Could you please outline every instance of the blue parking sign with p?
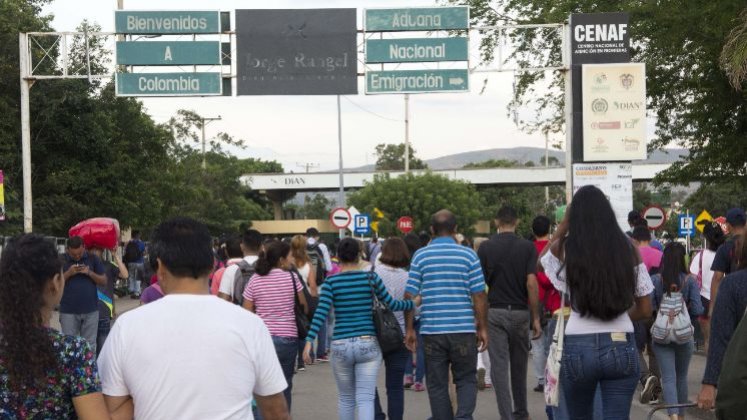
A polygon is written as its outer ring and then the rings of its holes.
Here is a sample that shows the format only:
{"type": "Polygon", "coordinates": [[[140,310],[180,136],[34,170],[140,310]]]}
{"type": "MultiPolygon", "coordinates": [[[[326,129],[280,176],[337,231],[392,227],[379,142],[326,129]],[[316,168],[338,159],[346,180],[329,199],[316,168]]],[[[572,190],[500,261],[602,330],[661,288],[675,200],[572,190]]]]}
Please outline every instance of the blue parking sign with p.
{"type": "Polygon", "coordinates": [[[691,237],[695,236],[695,217],[692,215],[679,215],[679,227],[678,232],[680,237],[691,236],[691,237]]]}
{"type": "Polygon", "coordinates": [[[367,214],[359,214],[354,217],[353,223],[354,221],[354,233],[358,235],[365,235],[371,233],[370,220],[370,216],[367,214]]]}

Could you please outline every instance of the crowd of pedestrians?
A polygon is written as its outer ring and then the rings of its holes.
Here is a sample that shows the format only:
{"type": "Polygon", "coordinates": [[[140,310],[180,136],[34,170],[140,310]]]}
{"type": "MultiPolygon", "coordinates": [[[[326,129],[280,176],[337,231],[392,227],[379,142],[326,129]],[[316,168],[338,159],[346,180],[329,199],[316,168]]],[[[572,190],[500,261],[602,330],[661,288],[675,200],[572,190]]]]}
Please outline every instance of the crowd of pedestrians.
{"type": "Polygon", "coordinates": [[[266,238],[254,228],[214,241],[205,225],[187,218],[170,219],[154,229],[146,245],[137,233],[120,251],[85,247],[82,237],[71,237],[62,256],[42,236],[26,233],[9,241],[0,258],[0,418],[289,419],[291,413],[294,375],[317,363],[330,362],[337,389],[337,417],[341,420],[408,419],[404,390],[427,391],[432,420],[473,419],[479,390],[493,388],[497,418],[529,419],[528,391],[545,392],[547,419],[629,419],[633,399],[669,405],[668,416],[680,420],[691,401],[725,419],[743,419],[746,412],[747,326],[742,320],[747,308],[747,246],[744,210],[734,208],[727,213],[728,237],[717,223],[704,224],[705,246],[691,256],[680,242],[658,243],[636,213],[629,216],[630,231],[622,232],[606,195],[594,187],[579,188],[559,225],[542,215],[528,221],[520,220],[514,207],[502,206],[495,215],[496,235],[471,240],[458,234],[457,217],[447,209],[433,214],[429,232],[377,239],[366,244],[348,237],[328,248],[315,228],[288,238],[266,238]],[[705,337],[707,361],[700,391],[694,399],[687,386],[697,326],[705,337]],[[117,316],[114,297],[117,281],[127,279],[129,296],[140,299],[141,307],[117,316]],[[563,349],[557,378],[547,360],[563,349]],[[58,306],[62,333],[50,329],[50,319],[58,306]],[[531,241],[516,234],[522,222],[531,225],[531,241]],[[392,347],[387,335],[394,331],[401,336],[392,347]],[[382,370],[385,387],[376,388],[382,370]]]}

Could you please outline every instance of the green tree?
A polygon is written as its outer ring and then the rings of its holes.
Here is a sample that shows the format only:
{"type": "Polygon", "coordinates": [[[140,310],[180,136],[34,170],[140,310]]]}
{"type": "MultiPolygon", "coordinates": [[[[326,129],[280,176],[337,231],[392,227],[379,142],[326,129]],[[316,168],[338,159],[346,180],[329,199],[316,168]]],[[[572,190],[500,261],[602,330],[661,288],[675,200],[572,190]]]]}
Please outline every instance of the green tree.
{"type": "Polygon", "coordinates": [[[727,74],[732,85],[735,89],[740,90],[747,80],[747,6],[741,13],[738,19],[737,25],[730,32],[721,54],[720,61],[722,67],[727,74]]]}
{"type": "Polygon", "coordinates": [[[372,183],[367,183],[363,188],[353,193],[348,197],[348,201],[362,212],[371,212],[375,206],[384,213],[388,222],[380,223],[380,233],[383,237],[387,233],[382,230],[402,216],[408,215],[413,218],[415,225],[415,231],[429,230],[431,215],[441,209],[448,209],[456,214],[460,232],[470,235],[474,232],[473,227],[480,214],[480,210],[483,206],[482,199],[473,185],[461,181],[451,180],[443,176],[430,173],[419,175],[409,174],[392,179],[388,174],[377,175],[372,183]]]}
{"type": "MultiPolygon", "coordinates": [[[[376,170],[404,170],[405,143],[395,144],[383,144],[377,145],[375,150],[377,157],[376,166],[376,170]]],[[[416,151],[411,145],[409,148],[409,169],[427,169],[427,165],[419,158],[415,157],[416,151]]]]}
{"type": "Polygon", "coordinates": [[[472,162],[467,164],[463,166],[463,169],[477,169],[481,168],[485,169],[490,168],[510,168],[517,167],[521,164],[515,160],[497,159],[491,159],[486,161],[478,162],[472,162]]]}
{"type": "Polygon", "coordinates": [[[303,205],[296,214],[296,218],[301,219],[327,219],[329,216],[333,202],[322,194],[317,193],[310,197],[307,194],[304,198],[304,203],[303,205]]]}
{"type": "Polygon", "coordinates": [[[747,209],[747,190],[742,185],[734,183],[722,183],[710,185],[705,184],[700,186],[697,190],[686,199],[684,205],[693,214],[698,214],[703,210],[707,210],[713,217],[724,216],[729,209],[736,207],[747,209]]]}
{"type": "MultiPolygon", "coordinates": [[[[747,174],[747,149],[743,143],[747,133],[747,92],[734,90],[719,63],[729,32],[742,40],[744,23],[737,18],[745,7],[743,0],[702,1],[688,4],[686,8],[679,2],[625,0],[615,2],[592,0],[450,0],[450,3],[471,5],[472,24],[480,25],[557,23],[565,21],[570,13],[630,11],[630,31],[633,41],[632,60],[646,63],[648,107],[656,118],[656,137],[650,144],[651,149],[675,144],[690,151],[687,157],[656,177],[658,182],[686,183],[695,180],[720,182],[744,179],[747,174]]],[[[530,121],[519,121],[520,128],[529,131],[560,132],[563,127],[563,86],[561,73],[525,72],[517,76],[515,96],[508,112],[529,108],[536,112],[530,121]],[[549,86],[549,94],[538,94],[549,86]]],[[[561,63],[561,38],[557,29],[534,29],[530,30],[508,30],[503,34],[510,37],[517,47],[506,59],[522,66],[541,67],[556,66],[561,63]]],[[[487,31],[480,47],[483,61],[492,62],[500,36],[497,31],[487,31]]],[[[742,46],[733,54],[727,53],[727,57],[744,58],[742,46]]],[[[739,64],[734,67],[727,63],[727,70],[744,68],[739,64]]]]}

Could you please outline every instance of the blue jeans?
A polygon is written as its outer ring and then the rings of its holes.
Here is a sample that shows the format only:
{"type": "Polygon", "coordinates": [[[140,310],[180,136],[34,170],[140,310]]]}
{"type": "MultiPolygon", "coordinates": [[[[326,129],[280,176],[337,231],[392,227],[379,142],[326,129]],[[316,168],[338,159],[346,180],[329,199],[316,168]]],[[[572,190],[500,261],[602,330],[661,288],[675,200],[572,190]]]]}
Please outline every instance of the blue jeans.
{"type": "MultiPolygon", "coordinates": [[[[425,375],[425,359],[422,335],[420,333],[420,322],[416,320],[414,324],[417,337],[416,362],[414,382],[418,383],[422,383],[425,375]]],[[[408,357],[405,366],[406,374],[412,374],[413,353],[408,353],[408,357]]]]}
{"type": "MultiPolygon", "coordinates": [[[[683,404],[688,402],[688,385],[687,380],[688,370],[695,343],[691,342],[684,344],[658,344],[654,342],[652,347],[657,359],[661,375],[661,382],[663,393],[665,403],[669,405],[674,404],[683,404]]],[[[686,408],[676,408],[667,410],[669,415],[677,414],[681,416],[685,415],[686,408]]]]}
{"type": "Polygon", "coordinates": [[[378,420],[383,420],[387,418],[390,420],[402,420],[404,411],[404,386],[403,382],[407,359],[411,353],[406,348],[389,354],[384,358],[386,373],[387,407],[387,415],[385,416],[380,404],[378,390],[376,391],[375,404],[375,418],[378,420]]]}
{"type": "Polygon", "coordinates": [[[111,328],[111,319],[108,317],[104,318],[99,318],[98,323],[97,335],[96,342],[97,342],[96,349],[97,358],[107,338],[111,328]]]}
{"type": "Polygon", "coordinates": [[[327,339],[328,321],[324,320],[321,325],[318,332],[317,337],[316,358],[324,357],[327,356],[327,339]]]}
{"type": "Polygon", "coordinates": [[[605,420],[625,420],[629,418],[632,400],[638,381],[639,370],[638,355],[634,335],[630,333],[601,333],[597,334],[566,335],[561,366],[561,379],[570,420],[593,419],[594,398],[597,387],[601,387],[603,416],[605,420]]]}
{"type": "Polygon", "coordinates": [[[448,334],[425,335],[423,338],[425,350],[429,401],[433,420],[472,420],[477,398],[477,354],[476,335],[472,333],[453,333],[448,334]],[[455,416],[448,391],[449,381],[449,368],[451,370],[457,393],[457,410],[455,416]]]}
{"type": "Polygon", "coordinates": [[[374,405],[376,384],[378,373],[382,359],[381,351],[376,336],[362,336],[337,340],[331,342],[332,366],[338,389],[338,415],[340,420],[354,420],[357,409],[357,420],[374,420],[374,405]]]}
{"type": "MultiPolygon", "coordinates": [[[[298,338],[286,337],[272,336],[273,344],[285,378],[288,386],[283,392],[288,408],[290,413],[291,407],[292,378],[293,379],[297,348],[298,348],[298,338]]],[[[257,406],[253,406],[253,414],[255,419],[262,420],[261,413],[257,406]]]]}

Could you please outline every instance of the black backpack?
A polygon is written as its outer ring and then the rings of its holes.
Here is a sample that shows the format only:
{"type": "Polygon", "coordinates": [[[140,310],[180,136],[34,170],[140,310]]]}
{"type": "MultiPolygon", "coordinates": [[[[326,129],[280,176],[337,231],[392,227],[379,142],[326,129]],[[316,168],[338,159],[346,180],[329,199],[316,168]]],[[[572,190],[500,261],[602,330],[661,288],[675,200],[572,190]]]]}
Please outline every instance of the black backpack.
{"type": "Polygon", "coordinates": [[[324,282],[328,270],[326,269],[323,255],[318,243],[312,244],[307,244],[307,253],[310,259],[313,266],[316,270],[316,282],[318,286],[321,286],[324,282]]]}
{"type": "Polygon", "coordinates": [[[255,273],[255,264],[250,264],[244,259],[237,263],[238,269],[235,276],[234,281],[233,302],[238,305],[242,306],[244,301],[243,294],[248,283],[251,278],[255,273]]]}
{"type": "Polygon", "coordinates": [[[138,245],[135,241],[131,240],[126,245],[123,258],[123,262],[127,264],[135,262],[142,258],[143,254],[138,245]]]}

